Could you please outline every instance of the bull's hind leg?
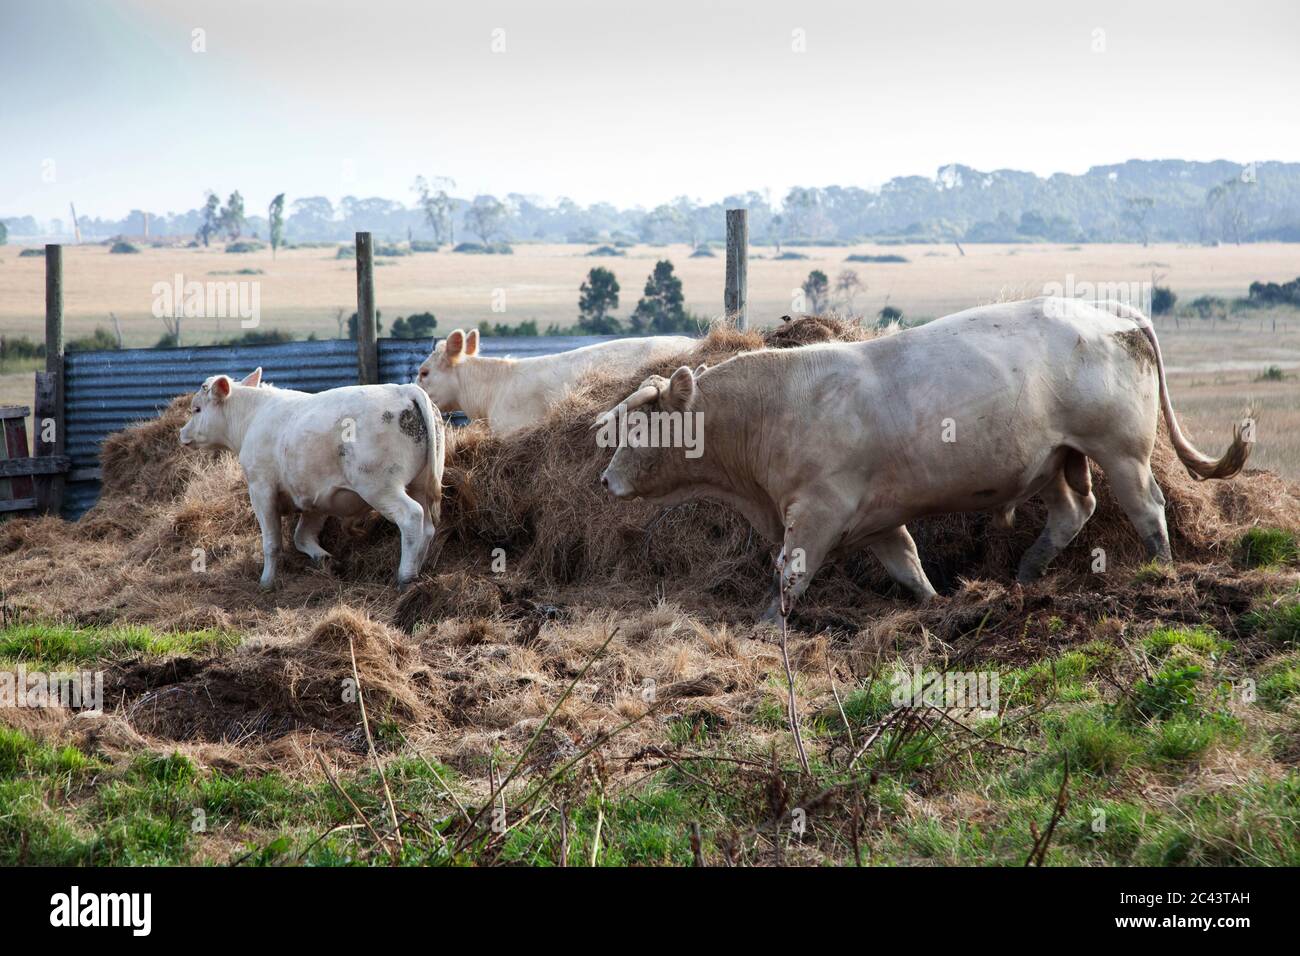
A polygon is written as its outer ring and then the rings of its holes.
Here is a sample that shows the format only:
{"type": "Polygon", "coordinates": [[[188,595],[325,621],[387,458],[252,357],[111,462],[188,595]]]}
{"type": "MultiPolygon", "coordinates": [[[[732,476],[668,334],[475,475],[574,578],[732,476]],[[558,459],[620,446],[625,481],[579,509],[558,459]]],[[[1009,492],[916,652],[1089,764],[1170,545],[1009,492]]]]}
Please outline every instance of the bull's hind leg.
{"type": "Polygon", "coordinates": [[[911,591],[918,600],[925,602],[935,597],[936,593],[923,570],[915,544],[905,526],[900,526],[870,539],[868,546],[894,580],[911,591]]]}
{"type": "Polygon", "coordinates": [[[1108,460],[1099,460],[1117,500],[1142,540],[1149,558],[1169,564],[1172,560],[1165,511],[1165,498],[1151,471],[1149,461],[1137,458],[1123,458],[1108,460]]]}
{"type": "Polygon", "coordinates": [[[1040,577],[1050,563],[1076,536],[1093,513],[1097,500],[1092,492],[1086,456],[1072,449],[1067,455],[1062,468],[1039,492],[1048,509],[1046,525],[1039,537],[1024,555],[1019,567],[1017,578],[1021,583],[1028,583],[1040,577]]]}
{"type": "Polygon", "coordinates": [[[305,554],[315,563],[320,564],[332,556],[319,543],[319,535],[328,516],[322,512],[303,512],[300,516],[295,528],[293,537],[294,543],[298,550],[305,554]]]}

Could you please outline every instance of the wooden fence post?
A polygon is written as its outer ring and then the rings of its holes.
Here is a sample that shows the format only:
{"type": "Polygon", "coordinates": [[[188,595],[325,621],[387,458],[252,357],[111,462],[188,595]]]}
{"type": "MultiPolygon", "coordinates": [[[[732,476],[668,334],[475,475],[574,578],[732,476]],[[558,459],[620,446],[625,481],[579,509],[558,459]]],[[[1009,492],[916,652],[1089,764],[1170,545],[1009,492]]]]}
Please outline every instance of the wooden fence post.
{"type": "Polygon", "coordinates": [[[748,244],[747,209],[727,209],[726,214],[726,236],[727,240],[724,309],[727,320],[734,323],[738,329],[745,330],[748,326],[747,303],[747,266],[748,244]]]}
{"type": "MultiPolygon", "coordinates": [[[[48,243],[45,247],[46,338],[45,373],[36,373],[33,429],[34,433],[35,457],[62,456],[65,448],[63,291],[61,245],[48,243]]],[[[35,478],[36,505],[38,512],[45,514],[59,514],[63,503],[64,475],[57,471],[35,478]]]]}
{"type": "Polygon", "coordinates": [[[365,385],[378,383],[379,379],[373,268],[373,246],[371,232],[357,232],[355,246],[357,278],[357,338],[359,383],[365,385]]]}

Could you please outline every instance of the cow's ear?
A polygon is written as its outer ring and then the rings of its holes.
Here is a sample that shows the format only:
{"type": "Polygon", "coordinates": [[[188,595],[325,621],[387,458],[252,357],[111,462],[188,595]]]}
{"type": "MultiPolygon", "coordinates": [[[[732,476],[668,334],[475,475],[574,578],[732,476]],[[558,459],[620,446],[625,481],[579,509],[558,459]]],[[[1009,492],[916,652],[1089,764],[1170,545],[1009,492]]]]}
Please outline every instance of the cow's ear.
{"type": "Polygon", "coordinates": [[[255,388],[260,386],[263,369],[259,366],[240,383],[241,385],[255,388]]]}
{"type": "Polygon", "coordinates": [[[453,365],[460,361],[463,356],[466,337],[464,331],[460,329],[456,329],[449,334],[446,340],[445,356],[449,364],[453,365]]]}
{"type": "Polygon", "coordinates": [[[665,408],[670,411],[684,411],[688,410],[695,395],[696,386],[694,374],[688,366],[682,366],[677,369],[670,378],[666,388],[661,393],[665,408]]]}
{"type": "Polygon", "coordinates": [[[467,356],[474,356],[478,354],[479,346],[479,332],[477,328],[470,331],[466,337],[464,353],[467,356]]]}
{"type": "Polygon", "coordinates": [[[696,369],[694,374],[696,378],[703,374],[708,368],[707,364],[700,364],[696,369]]]}
{"type": "Polygon", "coordinates": [[[232,381],[227,375],[219,375],[213,381],[211,387],[211,393],[218,402],[228,398],[232,388],[232,381]]]}

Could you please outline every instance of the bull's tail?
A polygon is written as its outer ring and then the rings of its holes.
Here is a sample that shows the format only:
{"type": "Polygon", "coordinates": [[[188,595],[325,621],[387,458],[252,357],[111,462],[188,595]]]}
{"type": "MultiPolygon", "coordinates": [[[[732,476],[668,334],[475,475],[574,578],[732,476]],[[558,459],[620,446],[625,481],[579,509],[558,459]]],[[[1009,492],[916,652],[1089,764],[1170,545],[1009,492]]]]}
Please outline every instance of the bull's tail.
{"type": "Polygon", "coordinates": [[[427,436],[427,467],[429,474],[428,495],[430,515],[435,527],[440,524],[443,476],[445,464],[445,427],[440,412],[423,389],[413,383],[406,386],[411,395],[413,403],[423,419],[427,436]]]}
{"type": "Polygon", "coordinates": [[[1234,438],[1228,450],[1217,461],[1199,451],[1181,431],[1170,399],[1161,351],[1153,326],[1148,317],[1139,310],[1121,302],[1109,302],[1104,305],[1112,313],[1135,322],[1143,332],[1153,351],[1158,378],[1161,406],[1171,442],[1181,462],[1194,479],[1228,479],[1238,474],[1244,466],[1250,453],[1251,445],[1243,436],[1242,424],[1238,424],[1234,429],[1234,438]]]}

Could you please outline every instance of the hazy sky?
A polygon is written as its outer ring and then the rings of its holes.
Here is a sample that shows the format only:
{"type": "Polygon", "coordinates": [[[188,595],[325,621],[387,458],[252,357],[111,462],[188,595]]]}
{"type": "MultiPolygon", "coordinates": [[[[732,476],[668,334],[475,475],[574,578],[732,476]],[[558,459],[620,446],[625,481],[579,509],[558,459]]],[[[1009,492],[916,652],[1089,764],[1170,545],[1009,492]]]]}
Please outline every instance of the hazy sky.
{"type": "Polygon", "coordinates": [[[681,194],[708,201],[748,189],[771,189],[775,197],[794,184],[875,186],[897,174],[931,175],[946,162],[1050,174],[1133,158],[1300,160],[1298,0],[1063,2],[809,2],[578,2],[207,0],[196,2],[0,0],[0,214],[66,218],[69,199],[86,215],[121,216],[132,208],[181,211],[200,204],[204,189],[243,191],[250,212],[264,210],[271,195],[382,196],[409,202],[416,174],[451,176],[460,195],[506,192],[650,206],[681,194]],[[206,52],[193,52],[193,30],[203,29],[206,52]]]}

